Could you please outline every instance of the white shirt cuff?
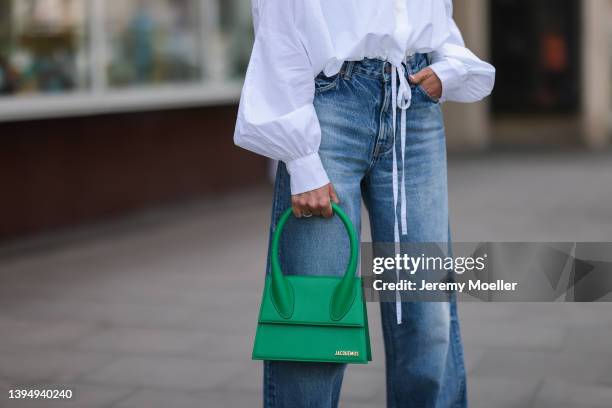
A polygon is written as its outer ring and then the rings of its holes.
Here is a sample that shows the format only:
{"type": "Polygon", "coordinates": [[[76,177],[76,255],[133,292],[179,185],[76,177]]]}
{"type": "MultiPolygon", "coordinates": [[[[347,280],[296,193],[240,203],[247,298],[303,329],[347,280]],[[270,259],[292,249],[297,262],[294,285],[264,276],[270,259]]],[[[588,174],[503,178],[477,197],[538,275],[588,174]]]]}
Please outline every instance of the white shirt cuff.
{"type": "Polygon", "coordinates": [[[442,84],[442,95],[440,99],[441,102],[447,100],[447,93],[459,87],[467,78],[468,72],[464,65],[459,61],[449,58],[444,58],[439,61],[433,63],[430,67],[439,78],[442,84]]]}
{"type": "Polygon", "coordinates": [[[329,184],[329,180],[326,172],[323,166],[318,153],[316,153],[289,161],[285,163],[290,176],[291,192],[294,195],[314,190],[329,184]]]}

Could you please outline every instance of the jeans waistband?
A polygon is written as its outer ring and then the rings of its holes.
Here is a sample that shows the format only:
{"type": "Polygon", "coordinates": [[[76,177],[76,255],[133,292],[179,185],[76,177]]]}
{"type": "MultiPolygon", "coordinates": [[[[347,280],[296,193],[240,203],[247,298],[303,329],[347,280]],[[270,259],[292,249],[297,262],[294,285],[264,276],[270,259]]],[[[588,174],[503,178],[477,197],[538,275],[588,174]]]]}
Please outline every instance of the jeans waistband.
{"type": "MultiPolygon", "coordinates": [[[[376,58],[365,58],[359,61],[345,61],[340,70],[340,74],[349,79],[353,73],[359,73],[376,79],[385,80],[390,80],[391,76],[392,65],[390,62],[376,58]]],[[[411,56],[407,57],[406,63],[406,67],[409,72],[414,73],[427,66],[430,65],[430,54],[418,53],[411,56]]]]}

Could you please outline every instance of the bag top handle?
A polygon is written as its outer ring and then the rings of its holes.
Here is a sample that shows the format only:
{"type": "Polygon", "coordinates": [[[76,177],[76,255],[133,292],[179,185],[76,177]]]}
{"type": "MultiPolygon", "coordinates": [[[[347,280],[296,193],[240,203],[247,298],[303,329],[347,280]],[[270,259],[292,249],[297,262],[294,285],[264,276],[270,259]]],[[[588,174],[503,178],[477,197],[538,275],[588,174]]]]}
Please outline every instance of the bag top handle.
{"type": "MultiPolygon", "coordinates": [[[[341,207],[332,202],[332,208],[335,214],[341,219],[348,233],[350,244],[350,258],[344,275],[335,290],[330,303],[330,318],[335,321],[341,320],[351,307],[356,294],[356,284],[355,275],[357,268],[359,248],[359,240],[353,224],[341,207]]],[[[282,318],[289,319],[293,314],[295,294],[293,288],[282,272],[280,265],[278,250],[280,239],[285,225],[292,214],[292,209],[290,208],[281,215],[273,235],[271,247],[271,291],[272,301],[282,318]]]]}

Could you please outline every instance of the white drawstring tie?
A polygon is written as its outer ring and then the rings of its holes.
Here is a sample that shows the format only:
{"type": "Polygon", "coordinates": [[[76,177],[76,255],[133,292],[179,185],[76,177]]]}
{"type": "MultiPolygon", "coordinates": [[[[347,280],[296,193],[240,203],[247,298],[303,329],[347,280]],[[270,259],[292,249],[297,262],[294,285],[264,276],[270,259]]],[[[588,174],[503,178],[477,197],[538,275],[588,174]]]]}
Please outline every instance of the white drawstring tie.
{"type": "MultiPolygon", "coordinates": [[[[401,222],[401,235],[407,235],[407,203],[405,187],[405,157],[406,135],[406,112],[411,104],[412,94],[411,89],[406,78],[406,71],[404,65],[401,63],[396,65],[392,64],[392,99],[393,121],[393,164],[392,175],[394,206],[394,233],[395,251],[398,253],[400,241],[400,224],[401,222]],[[398,107],[401,111],[400,118],[401,165],[402,169],[401,176],[401,184],[399,184],[398,177],[396,146],[396,115],[398,107]],[[397,214],[398,194],[400,198],[400,223],[398,221],[397,214]],[[399,86],[396,84],[399,76],[399,86]]],[[[401,324],[402,319],[401,300],[400,292],[396,290],[396,312],[397,324],[401,324]]],[[[396,269],[396,277],[399,282],[399,271],[396,269]]],[[[406,56],[403,62],[406,62],[407,58],[406,56]]]]}

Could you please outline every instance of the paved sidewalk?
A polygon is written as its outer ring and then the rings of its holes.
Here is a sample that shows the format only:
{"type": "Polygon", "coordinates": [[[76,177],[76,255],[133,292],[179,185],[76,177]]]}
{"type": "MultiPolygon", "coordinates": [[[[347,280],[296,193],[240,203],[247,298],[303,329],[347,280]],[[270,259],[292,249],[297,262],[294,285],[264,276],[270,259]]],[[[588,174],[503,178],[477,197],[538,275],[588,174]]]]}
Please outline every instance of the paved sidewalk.
{"type": "MultiPolygon", "coordinates": [[[[271,190],[261,189],[221,198],[214,202],[199,203],[143,213],[119,221],[107,222],[5,245],[0,250],[0,407],[85,407],[236,408],[260,406],[261,364],[249,360],[261,291],[271,190]],[[8,388],[63,387],[72,389],[76,398],[72,402],[7,401],[8,388]]],[[[579,408],[612,407],[612,304],[460,304],[472,406],[478,408],[532,407],[579,408]]],[[[612,154],[592,156],[584,154],[499,154],[486,157],[464,157],[450,161],[451,212],[455,240],[612,241],[612,154]]],[[[342,395],[342,406],[351,408],[384,407],[385,395],[383,353],[377,305],[369,305],[373,340],[374,364],[348,368],[342,395]]]]}

